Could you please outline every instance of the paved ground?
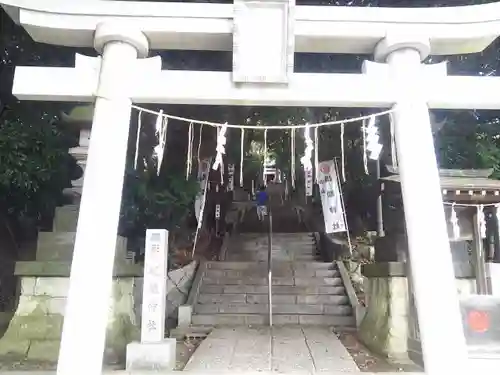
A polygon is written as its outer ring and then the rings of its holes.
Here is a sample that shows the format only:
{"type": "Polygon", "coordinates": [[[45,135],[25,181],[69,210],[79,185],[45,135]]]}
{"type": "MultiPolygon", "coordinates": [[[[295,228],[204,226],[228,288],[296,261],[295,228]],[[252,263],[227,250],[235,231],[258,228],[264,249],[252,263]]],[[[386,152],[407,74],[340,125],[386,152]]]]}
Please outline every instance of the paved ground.
{"type": "Polygon", "coordinates": [[[322,327],[295,327],[253,328],[244,327],[224,328],[216,328],[198,348],[186,366],[183,372],[195,372],[200,373],[215,372],[219,374],[224,371],[236,373],[244,371],[255,372],[269,372],[288,374],[312,374],[320,372],[336,373],[361,372],[346,349],[338,339],[334,333],[329,332],[322,327]]]}

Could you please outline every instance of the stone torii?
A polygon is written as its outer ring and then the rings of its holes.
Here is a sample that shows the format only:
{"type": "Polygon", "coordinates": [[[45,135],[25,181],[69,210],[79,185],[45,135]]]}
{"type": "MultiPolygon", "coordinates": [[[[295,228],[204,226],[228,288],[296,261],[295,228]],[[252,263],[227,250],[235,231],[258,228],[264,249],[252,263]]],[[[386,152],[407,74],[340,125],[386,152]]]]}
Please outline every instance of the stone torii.
{"type": "Polygon", "coordinates": [[[108,302],[120,205],[132,103],[172,103],[217,105],[314,106],[337,107],[397,107],[393,115],[411,263],[411,273],[416,296],[424,359],[427,373],[463,372],[467,352],[462,327],[428,110],[432,108],[500,109],[500,99],[479,94],[500,89],[500,77],[447,77],[445,64],[425,65],[421,63],[427,56],[481,52],[500,35],[500,4],[449,8],[413,9],[295,6],[292,0],[262,1],[235,0],[235,4],[160,3],[126,1],[0,0],[8,14],[26,29],[36,41],[66,46],[93,47],[102,55],[98,58],[76,56],[75,68],[16,67],[13,94],[22,100],[95,101],[93,124],[79,217],[58,369],[58,375],[97,375],[101,370],[108,302]],[[162,71],[160,58],[145,59],[151,49],[172,49],[233,51],[233,72],[162,71]],[[365,62],[362,74],[293,73],[294,52],[373,54],[375,62],[365,62]],[[92,249],[106,249],[100,255],[101,263],[95,264],[92,249]],[[90,271],[98,288],[94,290],[85,284],[90,271]],[[426,196],[427,206],[418,203],[421,196],[426,196]],[[434,245],[429,247],[427,238],[432,238],[434,245]]]}

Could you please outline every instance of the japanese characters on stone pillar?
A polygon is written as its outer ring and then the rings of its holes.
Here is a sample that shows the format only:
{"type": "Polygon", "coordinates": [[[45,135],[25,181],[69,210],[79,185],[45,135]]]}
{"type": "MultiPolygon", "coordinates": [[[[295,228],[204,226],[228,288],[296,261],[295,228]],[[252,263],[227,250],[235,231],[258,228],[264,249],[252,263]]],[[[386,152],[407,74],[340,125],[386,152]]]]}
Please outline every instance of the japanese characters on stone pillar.
{"type": "Polygon", "coordinates": [[[142,310],[141,343],[158,343],[163,341],[165,337],[165,329],[167,290],[168,254],[168,231],[163,229],[147,229],[146,234],[144,270],[143,301],[142,310]]]}
{"type": "Polygon", "coordinates": [[[294,16],[295,0],[276,0],[271,2],[262,0],[234,0],[233,59],[233,82],[242,83],[254,83],[287,84],[293,72],[294,62],[294,16]]]}

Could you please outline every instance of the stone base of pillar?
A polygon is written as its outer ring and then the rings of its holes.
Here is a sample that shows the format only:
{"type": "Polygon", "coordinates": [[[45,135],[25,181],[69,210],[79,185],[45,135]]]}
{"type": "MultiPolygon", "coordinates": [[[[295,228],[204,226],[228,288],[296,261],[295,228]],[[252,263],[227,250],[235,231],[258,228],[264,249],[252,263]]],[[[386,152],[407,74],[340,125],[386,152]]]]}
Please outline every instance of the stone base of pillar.
{"type": "MultiPolygon", "coordinates": [[[[392,358],[396,360],[409,358],[418,364],[422,363],[421,343],[415,334],[411,315],[416,313],[409,308],[409,290],[406,272],[407,266],[402,262],[379,262],[361,266],[364,279],[364,287],[366,307],[366,312],[358,330],[359,339],[372,351],[382,356],[392,358]]],[[[455,263],[456,288],[459,295],[466,296],[475,294],[475,280],[472,268],[467,264],[455,263]]]]}
{"type": "Polygon", "coordinates": [[[176,339],[172,338],[165,338],[162,342],[156,343],[146,343],[134,342],[127,345],[126,354],[126,371],[170,371],[175,369],[176,363],[176,339]]]}
{"type": "MultiPolygon", "coordinates": [[[[69,274],[70,264],[65,262],[19,262],[16,266],[16,275],[20,280],[20,294],[19,303],[15,312],[4,335],[0,340],[0,356],[5,356],[13,359],[50,362],[57,362],[58,358],[62,328],[69,283],[69,274]]],[[[110,363],[124,363],[127,344],[139,338],[139,321],[136,317],[138,307],[136,301],[137,278],[142,278],[142,270],[137,267],[130,265],[127,270],[117,268],[114,273],[120,275],[113,279],[113,291],[110,303],[110,314],[108,320],[106,341],[105,362],[110,363]]],[[[89,288],[99,288],[92,284],[92,273],[89,269],[89,288]]],[[[92,325],[90,321],[81,324],[92,325]]],[[[92,300],[87,302],[92,305],[92,300]]]]}

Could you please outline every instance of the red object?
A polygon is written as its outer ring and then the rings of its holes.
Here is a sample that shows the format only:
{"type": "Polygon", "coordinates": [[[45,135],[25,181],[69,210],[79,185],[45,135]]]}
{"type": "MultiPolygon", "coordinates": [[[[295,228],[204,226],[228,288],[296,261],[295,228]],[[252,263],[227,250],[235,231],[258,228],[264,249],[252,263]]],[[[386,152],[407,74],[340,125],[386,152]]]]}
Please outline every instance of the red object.
{"type": "Polygon", "coordinates": [[[468,324],[471,330],[478,333],[483,333],[489,330],[490,325],[490,321],[489,316],[486,312],[482,311],[471,311],[468,315],[468,324]]]}
{"type": "Polygon", "coordinates": [[[330,166],[326,164],[323,164],[321,167],[321,172],[325,174],[331,173],[330,172],[330,166]]]}

